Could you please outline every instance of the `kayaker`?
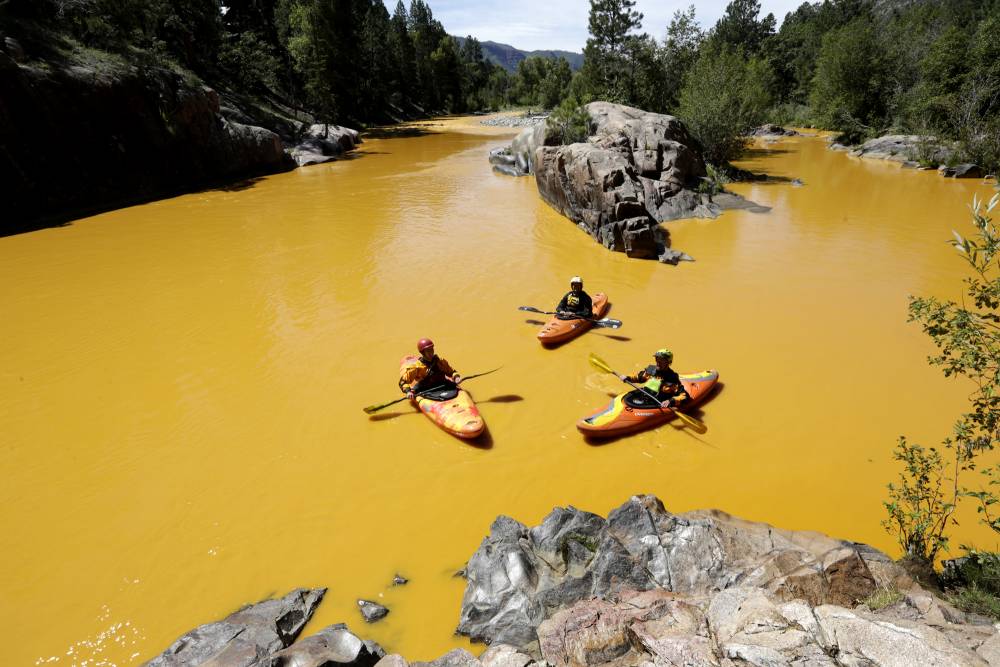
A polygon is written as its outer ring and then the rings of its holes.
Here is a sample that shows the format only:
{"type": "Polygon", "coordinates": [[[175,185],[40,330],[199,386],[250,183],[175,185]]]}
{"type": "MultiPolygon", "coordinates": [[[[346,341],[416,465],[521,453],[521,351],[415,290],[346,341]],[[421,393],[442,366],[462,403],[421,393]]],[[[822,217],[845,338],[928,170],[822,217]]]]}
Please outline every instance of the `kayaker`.
{"type": "Polygon", "coordinates": [[[632,376],[619,375],[620,379],[638,384],[643,383],[642,387],[661,401],[661,406],[665,408],[675,406],[688,399],[679,375],[670,367],[674,356],[671,351],[665,348],[657,350],[654,354],[655,365],[651,365],[632,376]]]}
{"type": "Polygon", "coordinates": [[[583,290],[583,283],[582,278],[578,276],[573,276],[570,281],[571,290],[563,296],[556,308],[556,316],[560,319],[576,319],[580,318],[589,319],[593,318],[593,306],[591,297],[583,290]]]}
{"type": "Polygon", "coordinates": [[[457,385],[461,382],[461,377],[446,360],[436,355],[434,349],[434,343],[430,339],[422,338],[417,342],[417,349],[420,354],[418,362],[403,369],[399,382],[400,389],[409,399],[414,400],[416,394],[429,389],[457,385]]]}

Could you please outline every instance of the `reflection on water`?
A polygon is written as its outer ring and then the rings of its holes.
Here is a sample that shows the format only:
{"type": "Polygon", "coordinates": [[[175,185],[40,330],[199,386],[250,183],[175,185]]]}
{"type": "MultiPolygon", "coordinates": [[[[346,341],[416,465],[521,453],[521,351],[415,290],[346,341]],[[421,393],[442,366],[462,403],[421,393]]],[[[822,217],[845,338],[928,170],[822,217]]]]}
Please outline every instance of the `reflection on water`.
{"type": "MultiPolygon", "coordinates": [[[[673,244],[698,260],[678,267],[629,260],[604,249],[540,202],[532,180],[494,176],[485,157],[505,136],[464,130],[372,138],[362,157],[264,178],[244,188],[203,192],[80,220],[67,227],[0,239],[0,468],[2,623],[19,641],[7,659],[17,665],[57,656],[63,665],[98,657],[110,664],[132,664],[167,646],[181,632],[251,601],[301,585],[331,588],[308,632],[342,620],[411,658],[431,658],[465,641],[452,636],[464,582],[453,577],[500,512],[534,523],[554,505],[570,504],[604,513],[633,493],[656,492],[673,511],[711,506],[792,528],[811,528],[893,549],[879,525],[884,485],[894,473],[889,451],[901,432],[930,444],[940,439],[963,404],[965,389],[925,366],[929,343],[906,319],[907,294],[958,295],[958,262],[944,241],[966,222],[966,205],[983,186],[828,152],[820,138],[793,138],[754,152],[742,166],[791,181],[733,186],[772,212],[729,211],[717,220],[670,223],[673,244]],[[679,372],[718,368],[727,387],[697,413],[710,429],[704,436],[670,426],[598,447],[587,446],[573,426],[618,389],[595,381],[586,355],[594,351],[623,373],[648,364],[653,349],[673,348],[679,372]],[[489,425],[491,447],[474,447],[450,437],[402,404],[370,419],[360,408],[395,397],[397,361],[424,335],[466,376],[502,365],[503,371],[468,382],[489,425]],[[578,273],[590,291],[607,291],[624,326],[613,335],[597,329],[555,351],[542,349],[517,305],[552,306],[578,273]],[[355,599],[376,599],[393,609],[386,621],[362,629],[355,599]],[[109,630],[106,604],[128,641],[102,641],[101,652],[85,643],[109,630]],[[406,587],[389,586],[396,571],[412,579],[406,587]]],[[[954,541],[993,545],[968,516],[954,541]]]]}

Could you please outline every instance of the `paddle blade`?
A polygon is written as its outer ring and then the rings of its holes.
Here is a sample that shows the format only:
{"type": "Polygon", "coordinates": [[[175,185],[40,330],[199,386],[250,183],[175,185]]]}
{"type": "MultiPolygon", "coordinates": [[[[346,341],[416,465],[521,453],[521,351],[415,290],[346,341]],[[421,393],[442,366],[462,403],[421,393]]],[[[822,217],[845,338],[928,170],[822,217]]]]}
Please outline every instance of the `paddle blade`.
{"type": "Polygon", "coordinates": [[[384,408],[400,402],[407,399],[405,395],[404,397],[380,404],[376,404],[368,406],[363,408],[363,411],[368,414],[372,414],[384,408]]]}
{"type": "Polygon", "coordinates": [[[617,329],[622,326],[622,321],[608,318],[603,319],[594,321],[594,325],[601,328],[608,328],[617,329]]]}
{"type": "Polygon", "coordinates": [[[596,368],[606,373],[615,374],[613,370],[608,364],[598,357],[595,354],[591,353],[588,358],[590,364],[596,368]]]}
{"type": "Polygon", "coordinates": [[[698,420],[674,409],[674,414],[691,428],[700,434],[707,432],[707,426],[698,420]]]}
{"type": "Polygon", "coordinates": [[[518,306],[518,310],[537,313],[545,314],[545,311],[543,311],[534,307],[528,306],[518,306]]]}

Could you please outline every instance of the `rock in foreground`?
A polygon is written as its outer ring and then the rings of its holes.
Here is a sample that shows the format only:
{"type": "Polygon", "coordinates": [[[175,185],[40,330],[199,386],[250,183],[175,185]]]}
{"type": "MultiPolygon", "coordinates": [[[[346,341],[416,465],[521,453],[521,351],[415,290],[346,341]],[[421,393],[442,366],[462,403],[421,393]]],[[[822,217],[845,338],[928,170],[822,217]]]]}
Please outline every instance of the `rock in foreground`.
{"type": "Polygon", "coordinates": [[[1000,636],[991,624],[980,623],[924,591],[885,555],[869,547],[808,532],[785,531],[711,510],[671,515],[654,496],[636,496],[604,518],[572,508],[553,510],[540,525],[530,529],[509,517],[499,517],[468,565],[469,581],[463,601],[459,632],[493,644],[476,665],[488,665],[487,656],[506,656],[502,664],[523,667],[538,664],[597,667],[708,665],[717,667],[758,666],[1000,665],[1000,636]],[[874,612],[862,603],[878,587],[905,591],[894,604],[874,612]]]}
{"type": "Polygon", "coordinates": [[[891,562],[886,556],[869,548],[815,534],[781,531],[765,524],[745,522],[720,512],[674,515],[666,511],[658,499],[651,496],[635,496],[605,518],[573,508],[556,508],[536,527],[530,529],[511,518],[499,517],[468,565],[468,582],[463,600],[458,632],[479,640],[527,647],[536,639],[535,628],[557,610],[591,598],[611,598],[627,591],[662,590],[702,597],[737,585],[758,587],[783,600],[803,599],[811,604],[852,604],[875,591],[874,571],[885,569],[891,562]]]}
{"type": "Polygon", "coordinates": [[[240,665],[246,667],[259,664],[261,658],[272,655],[288,646],[295,640],[322,600],[327,589],[297,589],[279,599],[265,600],[240,609],[221,621],[205,624],[180,637],[163,653],[146,663],[146,667],[192,667],[209,664],[218,665],[240,665]]]}

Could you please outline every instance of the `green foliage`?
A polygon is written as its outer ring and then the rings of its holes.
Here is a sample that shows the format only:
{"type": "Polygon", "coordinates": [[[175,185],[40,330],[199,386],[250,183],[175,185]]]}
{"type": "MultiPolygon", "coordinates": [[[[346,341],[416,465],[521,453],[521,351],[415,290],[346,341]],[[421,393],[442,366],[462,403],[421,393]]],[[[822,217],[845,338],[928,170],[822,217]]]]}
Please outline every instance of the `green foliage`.
{"type": "Polygon", "coordinates": [[[870,610],[875,611],[888,607],[904,598],[903,594],[897,589],[894,586],[879,584],[874,592],[867,597],[860,601],[860,603],[866,605],[870,610]]]}
{"type": "Polygon", "coordinates": [[[813,116],[812,109],[806,105],[793,102],[786,102],[777,105],[770,110],[767,115],[770,121],[778,125],[796,127],[808,127],[812,125],[813,121],[813,116]]]}
{"type": "Polygon", "coordinates": [[[722,16],[716,24],[709,38],[718,48],[741,49],[746,53],[754,55],[758,53],[765,41],[774,34],[776,23],[774,15],[769,14],[760,20],[759,15],[761,9],[759,0],[731,0],[722,16]]]}
{"type": "Polygon", "coordinates": [[[1000,595],[1000,554],[976,549],[969,549],[964,557],[953,562],[954,566],[946,568],[942,576],[943,583],[949,588],[958,588],[975,586],[981,590],[996,595],[1000,595]]]}
{"type": "Polygon", "coordinates": [[[515,103],[528,106],[540,106],[546,108],[555,108],[567,95],[569,86],[573,75],[568,62],[563,58],[556,59],[536,56],[531,56],[519,62],[512,83],[512,96],[515,103]]]}
{"type": "Polygon", "coordinates": [[[664,79],[662,85],[663,99],[657,111],[674,110],[679,102],[680,92],[687,74],[695,64],[703,41],[704,35],[695,18],[695,8],[692,4],[686,11],[676,11],[668,27],[660,56],[660,61],[664,74],[664,79]]]}
{"type": "Polygon", "coordinates": [[[824,37],[817,62],[810,102],[818,121],[826,128],[840,130],[849,134],[852,139],[873,132],[886,115],[886,89],[888,85],[889,64],[883,51],[876,38],[876,32],[871,23],[864,19],[857,19],[842,27],[828,32],[824,37]]]}
{"type": "Polygon", "coordinates": [[[633,32],[641,27],[643,15],[634,9],[635,0],[590,0],[589,25],[590,36],[584,50],[584,65],[581,73],[585,80],[588,92],[598,99],[615,102],[628,103],[635,84],[633,77],[631,53],[636,49],[635,40],[640,38],[633,32]]]}
{"type": "Polygon", "coordinates": [[[710,163],[706,163],[706,176],[701,177],[701,182],[698,189],[699,192],[708,196],[710,200],[717,194],[725,191],[725,185],[729,184],[731,180],[723,170],[710,163]]]}
{"type": "Polygon", "coordinates": [[[281,66],[272,46],[259,37],[253,30],[239,33],[229,33],[224,36],[219,58],[221,66],[232,73],[243,88],[253,91],[262,88],[275,88],[278,83],[278,76],[281,66]]]}
{"type": "Polygon", "coordinates": [[[702,144],[706,161],[721,165],[735,158],[745,148],[747,132],[762,122],[771,102],[769,90],[773,74],[766,62],[756,58],[746,60],[738,53],[726,49],[718,50],[705,49],[687,76],[680,97],[678,115],[702,144]]]}
{"type": "Polygon", "coordinates": [[[562,145],[585,142],[592,132],[590,116],[575,98],[567,98],[551,113],[547,120],[547,133],[558,140],[562,145]]]}
{"type": "Polygon", "coordinates": [[[1000,620],[1000,598],[994,593],[986,591],[975,584],[966,588],[962,588],[948,596],[948,601],[957,608],[965,612],[978,614],[1000,620]]]}
{"type": "Polygon", "coordinates": [[[941,579],[945,586],[950,592],[948,596],[949,602],[964,611],[1000,618],[1000,554],[970,548],[964,557],[952,562],[952,566],[946,567],[941,579]]]}
{"type": "Polygon", "coordinates": [[[904,464],[899,483],[889,485],[889,502],[884,503],[890,518],[883,523],[887,531],[897,534],[901,547],[908,555],[931,562],[948,541],[946,530],[953,522],[952,515],[960,499],[966,497],[976,498],[983,523],[1000,533],[1000,522],[994,509],[1000,499],[993,490],[1000,482],[1000,467],[988,467],[981,471],[986,485],[974,490],[964,485],[968,473],[978,470],[982,455],[993,450],[1000,427],[1000,258],[1000,236],[989,215],[1000,202],[1000,193],[985,204],[975,197],[971,209],[974,234],[967,238],[955,231],[952,243],[973,273],[965,281],[965,297],[961,303],[929,297],[911,298],[909,307],[910,319],[919,323],[938,349],[938,353],[928,359],[931,365],[940,367],[946,377],[964,378],[971,386],[970,409],[956,420],[950,437],[943,441],[944,456],[934,448],[926,449],[901,438],[893,457],[904,464]]]}
{"type": "MultiPolygon", "coordinates": [[[[881,523],[886,531],[897,536],[899,546],[905,555],[918,561],[933,563],[939,551],[947,549],[948,543],[947,528],[954,523],[953,515],[959,498],[958,475],[948,476],[948,464],[937,449],[924,447],[907,441],[906,437],[900,437],[892,457],[904,465],[898,483],[888,485],[889,501],[883,503],[889,517],[881,523]]],[[[955,455],[955,469],[959,469],[963,463],[961,456],[955,448],[949,448],[955,455]]]]}

